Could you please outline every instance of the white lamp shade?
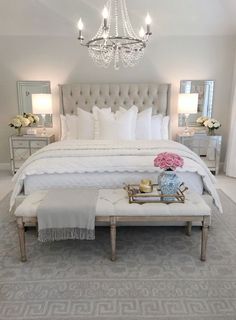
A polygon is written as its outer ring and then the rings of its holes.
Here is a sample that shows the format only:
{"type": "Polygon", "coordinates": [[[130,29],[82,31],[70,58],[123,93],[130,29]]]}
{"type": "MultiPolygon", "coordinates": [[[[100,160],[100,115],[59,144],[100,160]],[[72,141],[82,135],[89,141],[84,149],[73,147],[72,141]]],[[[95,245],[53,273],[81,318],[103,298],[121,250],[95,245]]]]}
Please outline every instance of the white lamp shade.
{"type": "Polygon", "coordinates": [[[52,114],[52,98],[51,94],[32,94],[32,112],[35,114],[52,114]]]}
{"type": "Polygon", "coordinates": [[[178,105],[178,112],[181,113],[188,114],[197,113],[198,103],[198,94],[196,93],[181,93],[179,94],[178,105]]]}

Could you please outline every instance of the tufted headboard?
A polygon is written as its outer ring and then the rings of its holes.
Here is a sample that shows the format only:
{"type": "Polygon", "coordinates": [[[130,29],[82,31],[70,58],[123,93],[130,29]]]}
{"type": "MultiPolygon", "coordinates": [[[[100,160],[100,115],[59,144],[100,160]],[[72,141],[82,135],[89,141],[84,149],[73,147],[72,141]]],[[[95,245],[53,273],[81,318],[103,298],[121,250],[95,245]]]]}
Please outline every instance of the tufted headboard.
{"type": "Polygon", "coordinates": [[[135,104],[139,109],[141,111],[151,106],[153,107],[153,114],[160,113],[164,115],[168,114],[169,105],[170,85],[166,84],[147,83],[147,84],[140,83],[104,84],[89,84],[80,83],[76,84],[67,84],[59,85],[61,101],[62,114],[70,113],[77,113],[76,109],[79,107],[87,111],[92,111],[93,106],[96,105],[99,107],[111,107],[114,112],[121,106],[125,108],[128,108],[135,104]]]}

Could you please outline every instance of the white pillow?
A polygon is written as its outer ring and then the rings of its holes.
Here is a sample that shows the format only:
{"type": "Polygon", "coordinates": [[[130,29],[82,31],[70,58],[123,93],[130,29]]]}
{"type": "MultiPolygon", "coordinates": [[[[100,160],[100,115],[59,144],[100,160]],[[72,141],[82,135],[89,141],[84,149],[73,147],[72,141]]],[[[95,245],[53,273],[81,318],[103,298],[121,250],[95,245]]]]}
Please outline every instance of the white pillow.
{"type": "Polygon", "coordinates": [[[98,112],[102,112],[108,115],[111,114],[111,108],[99,108],[96,106],[94,106],[92,110],[94,118],[94,137],[97,141],[98,138],[99,140],[100,132],[98,117],[98,112]]]}
{"type": "Polygon", "coordinates": [[[67,136],[67,128],[66,119],[65,115],[61,114],[60,115],[60,140],[66,140],[67,136]]]}
{"type": "Polygon", "coordinates": [[[151,127],[151,125],[152,109],[151,107],[147,109],[139,113],[138,113],[136,125],[136,139],[139,140],[151,140],[152,136],[151,127]]]}
{"type": "Polygon", "coordinates": [[[169,116],[165,116],[164,118],[163,116],[162,127],[162,139],[167,140],[169,139],[169,116]]]}
{"type": "Polygon", "coordinates": [[[78,139],[78,116],[74,115],[66,114],[66,120],[67,132],[66,139],[69,140],[74,139],[78,139]]]}
{"type": "Polygon", "coordinates": [[[99,139],[104,140],[132,140],[134,135],[133,134],[133,127],[132,129],[133,120],[134,114],[133,116],[134,111],[135,110],[131,109],[125,112],[110,113],[110,114],[100,111],[97,113],[98,117],[99,125],[99,139]]]}
{"type": "Polygon", "coordinates": [[[78,139],[88,139],[86,140],[94,139],[94,117],[92,113],[90,112],[88,112],[80,108],[77,108],[78,120],[78,139]]]}
{"type": "Polygon", "coordinates": [[[161,114],[156,115],[152,116],[151,121],[151,135],[153,140],[159,140],[163,139],[163,133],[162,135],[163,129],[163,115],[161,114]]]}
{"type": "Polygon", "coordinates": [[[136,138],[136,126],[137,120],[138,110],[137,106],[133,105],[130,109],[126,110],[125,108],[121,107],[119,107],[119,111],[116,112],[117,116],[119,113],[119,112],[123,113],[128,112],[128,111],[133,113],[132,125],[131,128],[132,140],[135,140],[136,138]]]}

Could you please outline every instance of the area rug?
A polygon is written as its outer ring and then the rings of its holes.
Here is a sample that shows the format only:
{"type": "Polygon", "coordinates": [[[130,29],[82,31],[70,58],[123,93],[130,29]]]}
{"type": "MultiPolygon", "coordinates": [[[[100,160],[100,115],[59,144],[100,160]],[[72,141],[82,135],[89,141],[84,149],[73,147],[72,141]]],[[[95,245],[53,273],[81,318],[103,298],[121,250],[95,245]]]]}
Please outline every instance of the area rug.
{"type": "Polygon", "coordinates": [[[199,258],[200,252],[200,227],[193,227],[192,237],[187,237],[182,227],[123,227],[118,230],[117,249],[118,259],[114,262],[110,262],[109,228],[96,228],[96,241],[67,241],[48,244],[42,244],[37,241],[35,230],[28,230],[26,236],[28,256],[28,262],[22,264],[19,260],[18,240],[14,218],[9,215],[8,210],[9,195],[0,202],[0,320],[22,319],[26,320],[33,319],[41,320],[72,319],[90,320],[94,319],[129,320],[146,319],[175,320],[194,319],[209,320],[214,319],[236,320],[236,205],[224,193],[220,191],[224,214],[214,211],[209,236],[207,262],[201,262],[199,258]]]}

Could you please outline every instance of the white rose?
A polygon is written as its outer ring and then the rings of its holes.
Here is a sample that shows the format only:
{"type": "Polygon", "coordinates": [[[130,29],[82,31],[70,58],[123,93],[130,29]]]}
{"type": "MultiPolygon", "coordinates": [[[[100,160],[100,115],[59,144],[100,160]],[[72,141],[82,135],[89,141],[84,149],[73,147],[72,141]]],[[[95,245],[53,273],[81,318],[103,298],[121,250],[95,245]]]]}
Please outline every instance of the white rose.
{"type": "Polygon", "coordinates": [[[17,118],[13,118],[11,122],[12,125],[16,128],[20,128],[22,125],[21,121],[19,121],[21,120],[17,118]]]}
{"type": "Polygon", "coordinates": [[[214,124],[214,128],[219,128],[220,126],[220,124],[217,120],[214,124]]]}
{"type": "Polygon", "coordinates": [[[21,121],[23,127],[27,127],[30,123],[30,121],[26,118],[22,118],[21,121]]]}
{"type": "Polygon", "coordinates": [[[208,126],[210,129],[214,127],[213,123],[212,122],[208,124],[208,126]]]}
{"type": "Polygon", "coordinates": [[[31,124],[34,123],[34,118],[32,116],[28,116],[28,118],[27,118],[31,124]]]}
{"type": "Polygon", "coordinates": [[[36,115],[34,115],[34,119],[36,123],[39,122],[39,117],[36,115]]]}

